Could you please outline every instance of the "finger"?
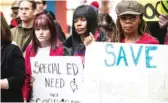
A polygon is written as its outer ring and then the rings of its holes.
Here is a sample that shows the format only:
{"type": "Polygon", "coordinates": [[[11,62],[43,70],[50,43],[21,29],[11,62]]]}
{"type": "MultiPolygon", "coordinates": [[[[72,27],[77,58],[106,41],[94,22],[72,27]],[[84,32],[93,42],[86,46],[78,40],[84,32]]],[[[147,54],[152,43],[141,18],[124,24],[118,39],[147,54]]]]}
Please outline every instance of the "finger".
{"type": "Polygon", "coordinates": [[[90,32],[89,31],[89,36],[93,38],[95,36],[90,32]]]}
{"type": "Polygon", "coordinates": [[[95,39],[94,35],[90,32],[89,33],[92,41],[95,41],[95,39]]]}
{"type": "Polygon", "coordinates": [[[85,38],[84,41],[84,45],[86,46],[90,44],[91,42],[92,41],[90,36],[89,36],[85,38]]]}

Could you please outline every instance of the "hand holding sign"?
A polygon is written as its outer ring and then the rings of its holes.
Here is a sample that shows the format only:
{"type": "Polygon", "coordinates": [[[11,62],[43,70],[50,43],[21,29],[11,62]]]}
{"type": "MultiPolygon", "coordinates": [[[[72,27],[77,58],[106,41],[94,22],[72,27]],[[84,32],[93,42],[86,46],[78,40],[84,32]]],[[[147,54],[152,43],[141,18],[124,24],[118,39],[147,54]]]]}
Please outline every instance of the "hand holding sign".
{"type": "Polygon", "coordinates": [[[161,14],[159,17],[159,24],[161,28],[168,26],[168,15],[161,14]]]}

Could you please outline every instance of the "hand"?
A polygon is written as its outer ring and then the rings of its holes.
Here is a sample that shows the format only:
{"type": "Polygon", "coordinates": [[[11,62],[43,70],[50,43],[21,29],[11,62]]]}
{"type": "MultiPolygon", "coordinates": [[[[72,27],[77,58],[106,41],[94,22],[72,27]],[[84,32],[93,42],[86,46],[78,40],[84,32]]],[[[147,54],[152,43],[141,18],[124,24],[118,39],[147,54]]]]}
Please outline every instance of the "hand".
{"type": "Polygon", "coordinates": [[[24,103],[27,103],[26,99],[24,99],[24,103]]]}
{"type": "Polygon", "coordinates": [[[168,26],[168,15],[164,15],[162,13],[159,17],[159,24],[161,28],[168,26]]]}
{"type": "Polygon", "coordinates": [[[9,89],[9,86],[8,81],[5,77],[5,79],[1,79],[0,82],[0,89],[9,89]]]}
{"type": "Polygon", "coordinates": [[[92,33],[90,31],[89,36],[85,37],[84,40],[84,45],[87,46],[91,43],[95,41],[95,39],[92,33]]]}

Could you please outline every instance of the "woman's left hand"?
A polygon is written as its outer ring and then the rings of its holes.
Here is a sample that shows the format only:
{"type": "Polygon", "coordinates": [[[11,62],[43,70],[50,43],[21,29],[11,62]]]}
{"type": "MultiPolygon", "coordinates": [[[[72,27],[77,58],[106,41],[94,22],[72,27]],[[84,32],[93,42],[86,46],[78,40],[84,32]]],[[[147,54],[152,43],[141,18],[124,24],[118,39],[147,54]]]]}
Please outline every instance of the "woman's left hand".
{"type": "Polygon", "coordinates": [[[90,32],[89,36],[85,37],[84,41],[84,45],[87,46],[93,42],[95,41],[95,39],[92,33],[90,32]]]}

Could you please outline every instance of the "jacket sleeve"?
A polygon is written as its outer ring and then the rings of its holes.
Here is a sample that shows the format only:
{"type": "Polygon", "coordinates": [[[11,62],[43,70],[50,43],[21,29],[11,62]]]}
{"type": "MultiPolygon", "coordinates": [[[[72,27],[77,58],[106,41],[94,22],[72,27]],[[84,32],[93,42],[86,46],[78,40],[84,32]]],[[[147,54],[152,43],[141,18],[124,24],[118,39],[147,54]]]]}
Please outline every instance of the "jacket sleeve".
{"type": "Polygon", "coordinates": [[[16,46],[13,51],[12,51],[10,64],[9,64],[11,68],[13,68],[12,72],[13,71],[12,75],[14,76],[7,78],[9,85],[9,89],[23,88],[22,87],[24,83],[25,75],[25,64],[23,56],[21,51],[18,46],[16,46]]]}
{"type": "Polygon", "coordinates": [[[28,100],[31,93],[32,86],[30,85],[31,75],[31,71],[30,58],[30,46],[28,46],[26,50],[25,60],[26,72],[25,70],[26,76],[23,88],[22,87],[23,98],[27,100],[26,101],[28,100]]]}

